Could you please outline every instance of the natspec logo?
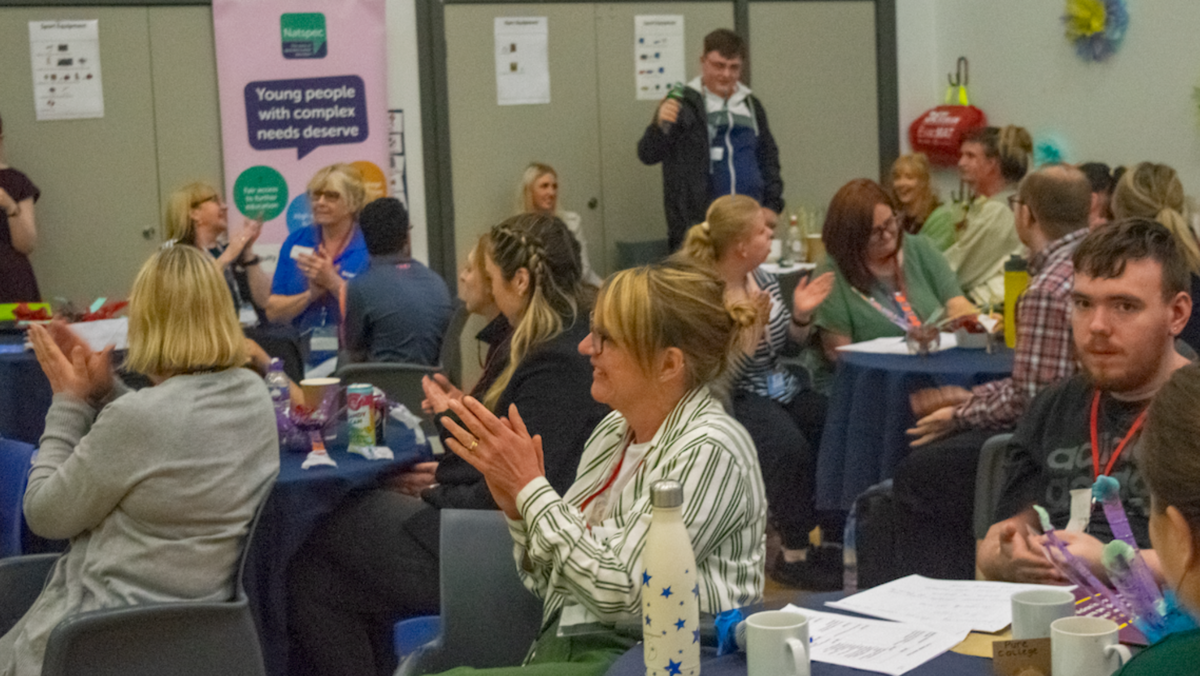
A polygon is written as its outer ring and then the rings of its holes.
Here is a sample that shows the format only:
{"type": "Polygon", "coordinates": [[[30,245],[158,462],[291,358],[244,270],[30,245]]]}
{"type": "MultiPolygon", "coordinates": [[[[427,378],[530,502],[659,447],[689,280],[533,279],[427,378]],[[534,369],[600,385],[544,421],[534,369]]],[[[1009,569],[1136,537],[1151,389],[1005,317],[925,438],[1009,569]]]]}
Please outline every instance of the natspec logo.
{"type": "Polygon", "coordinates": [[[284,57],[290,59],[324,58],[327,54],[327,38],[325,16],[321,13],[284,13],[280,17],[282,52],[284,57]]]}

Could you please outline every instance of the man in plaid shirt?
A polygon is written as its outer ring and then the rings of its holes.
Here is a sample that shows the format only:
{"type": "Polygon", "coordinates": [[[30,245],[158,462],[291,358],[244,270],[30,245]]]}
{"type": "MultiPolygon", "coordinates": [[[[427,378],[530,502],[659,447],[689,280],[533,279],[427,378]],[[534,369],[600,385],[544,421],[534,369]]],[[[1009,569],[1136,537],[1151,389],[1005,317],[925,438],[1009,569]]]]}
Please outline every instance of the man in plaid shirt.
{"type": "Polygon", "coordinates": [[[1017,339],[1013,376],[967,389],[945,388],[914,393],[913,410],[920,418],[912,431],[914,451],[898,466],[894,484],[898,523],[898,564],[903,574],[916,573],[945,579],[974,578],[975,545],[972,530],[976,468],[981,447],[989,437],[1013,428],[1037,392],[1074,374],[1077,368],[1073,351],[1070,320],[1073,267],[1070,255],[1087,232],[1091,185],[1077,168],[1053,164],[1027,176],[1009,202],[1014,211],[1017,234],[1030,251],[1030,285],[1017,304],[1017,339]]]}

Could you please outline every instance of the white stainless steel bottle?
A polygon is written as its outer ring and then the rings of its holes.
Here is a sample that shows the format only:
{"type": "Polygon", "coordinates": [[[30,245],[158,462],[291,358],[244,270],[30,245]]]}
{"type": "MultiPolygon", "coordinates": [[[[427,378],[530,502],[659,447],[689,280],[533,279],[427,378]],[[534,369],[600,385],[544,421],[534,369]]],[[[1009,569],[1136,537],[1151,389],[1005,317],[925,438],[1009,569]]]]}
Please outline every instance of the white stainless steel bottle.
{"type": "Polygon", "coordinates": [[[647,676],[697,676],[700,672],[699,594],[695,559],[688,533],[682,518],[683,494],[681,485],[674,481],[658,481],[651,486],[653,513],[642,556],[641,589],[643,616],[644,657],[647,676]]]}

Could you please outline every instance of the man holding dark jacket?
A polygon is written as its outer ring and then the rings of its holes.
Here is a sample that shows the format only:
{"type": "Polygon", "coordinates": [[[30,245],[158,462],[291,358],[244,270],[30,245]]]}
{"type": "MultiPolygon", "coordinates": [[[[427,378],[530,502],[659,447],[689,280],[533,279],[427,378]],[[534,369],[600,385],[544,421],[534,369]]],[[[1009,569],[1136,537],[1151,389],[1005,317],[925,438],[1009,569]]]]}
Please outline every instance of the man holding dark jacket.
{"type": "Polygon", "coordinates": [[[774,223],[783,206],[778,148],[770,131],[762,104],[739,79],[747,50],[742,38],[729,29],[719,29],[705,36],[700,76],[662,101],[638,145],[638,158],[647,165],[662,163],[664,200],[670,249],[678,250],[689,227],[704,221],[707,208],[715,198],[728,194],[743,194],[754,198],[769,212],[770,222],[774,223]]]}

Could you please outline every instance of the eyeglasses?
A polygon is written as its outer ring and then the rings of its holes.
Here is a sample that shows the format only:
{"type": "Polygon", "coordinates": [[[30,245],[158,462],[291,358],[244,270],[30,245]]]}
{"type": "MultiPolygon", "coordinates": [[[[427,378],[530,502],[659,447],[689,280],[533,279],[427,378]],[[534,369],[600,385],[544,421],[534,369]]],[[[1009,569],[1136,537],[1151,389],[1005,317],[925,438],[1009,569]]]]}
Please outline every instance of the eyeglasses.
{"type": "Polygon", "coordinates": [[[611,340],[611,336],[601,329],[597,328],[594,324],[590,326],[589,336],[591,340],[592,356],[599,356],[603,351],[605,346],[605,342],[611,340]]]}
{"type": "Polygon", "coordinates": [[[191,205],[193,209],[205,203],[209,202],[213,202],[219,206],[222,204],[221,198],[215,194],[211,196],[193,201],[191,205]]]}
{"type": "Polygon", "coordinates": [[[324,190],[318,190],[310,192],[310,199],[314,202],[322,198],[330,202],[335,202],[341,199],[341,195],[338,191],[324,190]]]}
{"type": "Polygon", "coordinates": [[[1010,195],[1007,199],[1008,204],[1010,208],[1013,212],[1017,211],[1020,205],[1024,203],[1016,194],[1010,195]]]}
{"type": "Polygon", "coordinates": [[[886,235],[895,231],[898,226],[898,221],[894,215],[878,226],[874,226],[871,231],[871,239],[878,241],[883,239],[886,235]]]}

